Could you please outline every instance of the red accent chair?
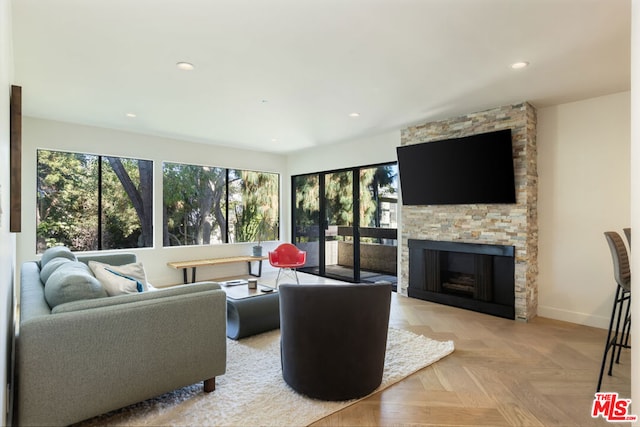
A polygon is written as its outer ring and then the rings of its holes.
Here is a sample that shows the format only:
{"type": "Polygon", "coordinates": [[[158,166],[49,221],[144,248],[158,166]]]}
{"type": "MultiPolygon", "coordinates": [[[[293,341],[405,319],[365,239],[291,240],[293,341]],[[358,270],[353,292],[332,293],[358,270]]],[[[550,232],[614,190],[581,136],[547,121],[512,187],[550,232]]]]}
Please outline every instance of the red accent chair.
{"type": "Polygon", "coordinates": [[[298,284],[299,282],[296,269],[305,265],[306,261],[306,252],[299,249],[294,245],[290,243],[282,243],[273,251],[269,251],[269,261],[272,266],[279,268],[279,270],[275,286],[278,286],[280,275],[283,270],[288,271],[292,271],[298,284]]]}

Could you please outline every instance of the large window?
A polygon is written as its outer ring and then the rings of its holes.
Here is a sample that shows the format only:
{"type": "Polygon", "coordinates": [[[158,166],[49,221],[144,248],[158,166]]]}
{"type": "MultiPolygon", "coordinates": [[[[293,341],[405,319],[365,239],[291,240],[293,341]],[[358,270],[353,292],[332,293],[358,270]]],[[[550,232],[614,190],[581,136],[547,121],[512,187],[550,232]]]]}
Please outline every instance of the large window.
{"type": "Polygon", "coordinates": [[[229,242],[248,242],[279,239],[279,174],[240,170],[229,170],[228,180],[229,196],[229,242]]]}
{"type": "Polygon", "coordinates": [[[164,211],[163,230],[163,246],[173,246],[220,243],[225,241],[226,231],[226,169],[210,167],[170,163],[164,162],[163,167],[163,207],[164,211]]]}
{"type": "Polygon", "coordinates": [[[163,204],[164,210],[163,231],[163,246],[202,245],[216,243],[256,242],[279,239],[279,174],[164,162],[163,167],[163,204]]]}
{"type": "Polygon", "coordinates": [[[36,251],[41,254],[47,248],[61,243],[76,251],[85,251],[122,248],[151,247],[153,243],[153,216],[152,212],[153,198],[153,161],[47,150],[37,150],[37,162],[36,251]]]}

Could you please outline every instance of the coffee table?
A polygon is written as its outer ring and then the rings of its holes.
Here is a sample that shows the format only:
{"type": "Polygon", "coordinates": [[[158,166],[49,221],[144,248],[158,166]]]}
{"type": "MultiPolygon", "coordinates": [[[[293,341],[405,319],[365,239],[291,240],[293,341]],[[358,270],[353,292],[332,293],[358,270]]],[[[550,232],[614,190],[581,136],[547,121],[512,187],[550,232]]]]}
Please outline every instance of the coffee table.
{"type": "Polygon", "coordinates": [[[220,286],[227,293],[227,336],[232,339],[237,340],[241,338],[279,328],[280,324],[279,307],[279,297],[277,289],[267,286],[258,284],[257,289],[248,289],[247,284],[241,285],[229,286],[220,286]],[[264,292],[263,289],[271,289],[271,292],[264,292]]]}

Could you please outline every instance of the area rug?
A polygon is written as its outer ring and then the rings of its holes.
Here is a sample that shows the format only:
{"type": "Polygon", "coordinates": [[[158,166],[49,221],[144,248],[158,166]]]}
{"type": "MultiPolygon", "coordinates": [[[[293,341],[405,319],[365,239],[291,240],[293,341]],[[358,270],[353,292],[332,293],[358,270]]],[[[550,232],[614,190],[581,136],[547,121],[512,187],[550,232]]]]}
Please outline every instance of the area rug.
{"type": "MultiPolygon", "coordinates": [[[[279,329],[237,341],[228,340],[227,373],[216,378],[216,390],[208,395],[202,392],[202,383],[192,385],[134,405],[80,423],[82,427],[107,425],[174,426],[298,426],[310,424],[362,399],[340,402],[326,402],[305,397],[293,391],[283,380],[280,364],[279,329]]],[[[374,393],[391,385],[453,352],[454,346],[452,341],[439,342],[407,331],[390,328],[382,384],[374,393]]]]}

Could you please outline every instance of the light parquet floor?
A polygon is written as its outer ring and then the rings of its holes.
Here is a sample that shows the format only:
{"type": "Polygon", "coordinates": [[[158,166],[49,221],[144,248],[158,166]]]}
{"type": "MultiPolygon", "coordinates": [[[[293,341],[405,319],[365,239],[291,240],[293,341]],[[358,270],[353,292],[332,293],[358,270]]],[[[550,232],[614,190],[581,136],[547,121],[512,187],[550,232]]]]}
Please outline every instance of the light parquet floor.
{"type": "MultiPolygon", "coordinates": [[[[538,317],[527,323],[510,320],[393,294],[391,306],[390,326],[410,331],[438,340],[454,340],[455,350],[452,354],[386,389],[316,422],[312,426],[520,426],[571,427],[630,425],[626,423],[609,423],[602,418],[592,419],[591,412],[607,330],[538,317]]],[[[622,351],[620,365],[614,365],[613,376],[604,376],[602,391],[618,392],[621,398],[631,398],[631,351],[627,349],[622,351]]],[[[345,283],[299,272],[300,283],[345,283]]],[[[266,272],[259,283],[275,286],[275,272],[266,272]]],[[[290,278],[282,283],[292,283],[290,278]]]]}
{"type": "MultiPolygon", "coordinates": [[[[318,422],[313,426],[398,426],[402,425],[425,426],[594,426],[611,425],[602,418],[592,419],[591,411],[606,334],[605,330],[537,317],[528,323],[518,322],[401,296],[393,295],[390,326],[408,330],[438,340],[454,340],[454,353],[398,383],[318,422]]],[[[617,391],[621,398],[630,398],[630,350],[623,350],[620,365],[614,365],[613,377],[604,376],[602,391],[617,391]]]]}

